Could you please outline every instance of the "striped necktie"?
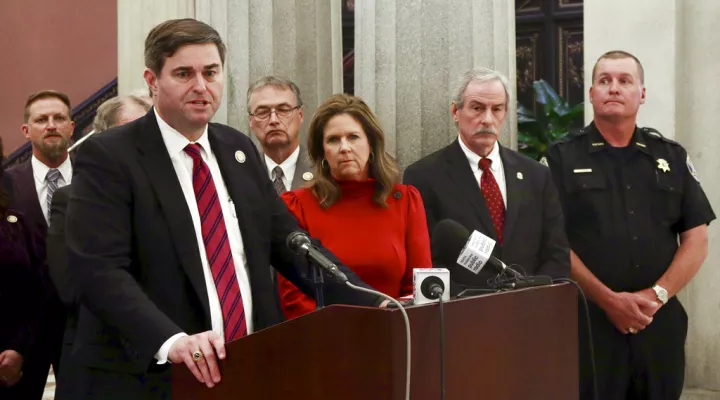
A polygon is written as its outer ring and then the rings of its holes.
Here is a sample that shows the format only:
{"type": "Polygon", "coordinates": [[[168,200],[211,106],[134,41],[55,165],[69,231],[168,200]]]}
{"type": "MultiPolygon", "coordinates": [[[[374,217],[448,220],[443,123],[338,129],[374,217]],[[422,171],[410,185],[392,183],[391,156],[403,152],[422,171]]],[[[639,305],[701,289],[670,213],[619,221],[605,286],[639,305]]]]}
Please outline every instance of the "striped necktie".
{"type": "Polygon", "coordinates": [[[481,191],[485,198],[487,205],[497,237],[498,244],[502,245],[503,241],[503,235],[505,212],[504,201],[498,184],[492,172],[491,167],[492,160],[483,157],[479,162],[479,168],[483,171],[481,177],[481,191]]]}
{"type": "Polygon", "coordinates": [[[247,330],[243,301],[236,273],[223,214],[217,191],[209,168],[202,158],[201,153],[201,146],[197,144],[189,144],[183,149],[193,160],[193,187],[196,197],[198,209],[201,220],[202,237],[205,245],[207,258],[213,277],[222,310],[226,343],[247,335],[247,330]]]}
{"type": "Polygon", "coordinates": [[[48,226],[51,218],[51,210],[52,200],[54,193],[58,187],[58,181],[60,177],[60,173],[58,169],[52,168],[48,170],[46,175],[47,187],[48,189],[46,198],[47,208],[47,214],[48,226]]]}

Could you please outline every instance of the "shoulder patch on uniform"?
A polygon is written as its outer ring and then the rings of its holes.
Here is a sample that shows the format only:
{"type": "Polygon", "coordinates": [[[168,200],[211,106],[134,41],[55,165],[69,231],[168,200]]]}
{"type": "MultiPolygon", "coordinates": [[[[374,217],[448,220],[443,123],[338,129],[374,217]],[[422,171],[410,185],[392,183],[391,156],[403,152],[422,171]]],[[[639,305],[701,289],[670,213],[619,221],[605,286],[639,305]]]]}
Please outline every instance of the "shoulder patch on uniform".
{"type": "Polygon", "coordinates": [[[567,143],[575,140],[582,137],[587,134],[587,131],[584,127],[583,129],[579,129],[571,130],[565,135],[553,143],[567,143]]]}
{"type": "Polygon", "coordinates": [[[697,174],[697,172],[693,164],[689,155],[688,153],[686,160],[686,164],[688,169],[690,173],[697,182],[700,183],[699,178],[697,174]]]}
{"type": "Polygon", "coordinates": [[[548,161],[546,156],[543,156],[539,161],[539,163],[547,167],[549,167],[548,161]]]}
{"type": "Polygon", "coordinates": [[[668,143],[674,144],[678,144],[677,142],[664,136],[657,130],[653,128],[649,127],[642,127],[644,128],[640,128],[642,132],[646,134],[650,137],[652,138],[661,140],[668,143]]]}

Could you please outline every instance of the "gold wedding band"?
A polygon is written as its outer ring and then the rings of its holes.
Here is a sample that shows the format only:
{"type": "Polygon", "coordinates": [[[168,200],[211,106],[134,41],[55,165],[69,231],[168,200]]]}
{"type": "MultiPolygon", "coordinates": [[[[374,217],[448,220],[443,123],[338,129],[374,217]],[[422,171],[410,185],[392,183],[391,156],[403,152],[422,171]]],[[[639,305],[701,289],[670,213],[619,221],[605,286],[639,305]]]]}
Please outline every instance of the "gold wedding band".
{"type": "Polygon", "coordinates": [[[198,362],[202,359],[203,359],[203,354],[202,352],[198,350],[193,353],[192,356],[193,361],[197,363],[198,362]]]}
{"type": "Polygon", "coordinates": [[[638,332],[633,328],[629,328],[628,331],[631,334],[635,334],[638,332]]]}

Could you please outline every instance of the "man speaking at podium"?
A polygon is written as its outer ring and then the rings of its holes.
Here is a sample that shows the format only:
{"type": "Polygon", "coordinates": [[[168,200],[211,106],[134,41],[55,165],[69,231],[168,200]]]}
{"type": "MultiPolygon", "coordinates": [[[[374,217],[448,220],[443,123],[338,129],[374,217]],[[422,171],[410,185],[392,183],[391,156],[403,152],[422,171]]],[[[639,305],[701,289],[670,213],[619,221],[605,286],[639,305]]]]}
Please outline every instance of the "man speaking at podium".
{"type": "MultiPolygon", "coordinates": [[[[253,143],[243,134],[226,126],[209,123],[221,103],[226,46],[214,28],[192,19],[165,21],[150,32],[145,43],[145,79],[153,94],[155,106],[145,117],[86,140],[78,154],[67,213],[68,267],[82,306],[72,355],[77,379],[73,391],[79,399],[158,399],[171,397],[170,364],[184,363],[199,381],[211,388],[221,380],[216,358],[225,358],[225,343],[283,321],[268,272],[270,264],[309,295],[314,294],[296,266],[305,264],[286,247],[286,236],[300,228],[278,196],[253,143]]],[[[379,297],[357,293],[327,277],[324,290],[326,303],[379,304],[379,297]]],[[[352,282],[362,284],[349,269],[342,267],[352,282]]],[[[321,249],[331,261],[340,264],[334,256],[321,249]]]]}

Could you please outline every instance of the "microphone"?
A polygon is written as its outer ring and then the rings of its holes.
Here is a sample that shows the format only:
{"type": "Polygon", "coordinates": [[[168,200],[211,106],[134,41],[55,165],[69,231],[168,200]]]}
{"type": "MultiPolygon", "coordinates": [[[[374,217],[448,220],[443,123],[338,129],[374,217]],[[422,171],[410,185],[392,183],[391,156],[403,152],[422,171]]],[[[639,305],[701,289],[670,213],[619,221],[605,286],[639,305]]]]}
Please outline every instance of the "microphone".
{"type": "Polygon", "coordinates": [[[413,304],[418,305],[436,302],[440,299],[446,302],[450,300],[450,273],[448,269],[442,268],[415,268],[413,271],[413,304]]]}
{"type": "Polygon", "coordinates": [[[437,299],[443,295],[445,290],[445,286],[443,282],[439,277],[435,276],[429,276],[422,282],[421,287],[421,291],[424,296],[429,299],[437,299]]]}
{"type": "Polygon", "coordinates": [[[462,225],[452,219],[445,219],[438,223],[432,233],[431,244],[433,263],[451,268],[458,264],[476,275],[486,266],[498,273],[506,272],[515,277],[524,277],[521,273],[513,269],[497,258],[491,255],[495,244],[495,240],[477,231],[471,232],[462,225]]]}
{"type": "Polygon", "coordinates": [[[308,257],[311,261],[326,271],[342,283],[348,282],[348,278],[343,272],[339,270],[337,266],[313,246],[309,238],[305,233],[296,231],[289,234],[286,240],[287,247],[297,254],[308,257]]]}

